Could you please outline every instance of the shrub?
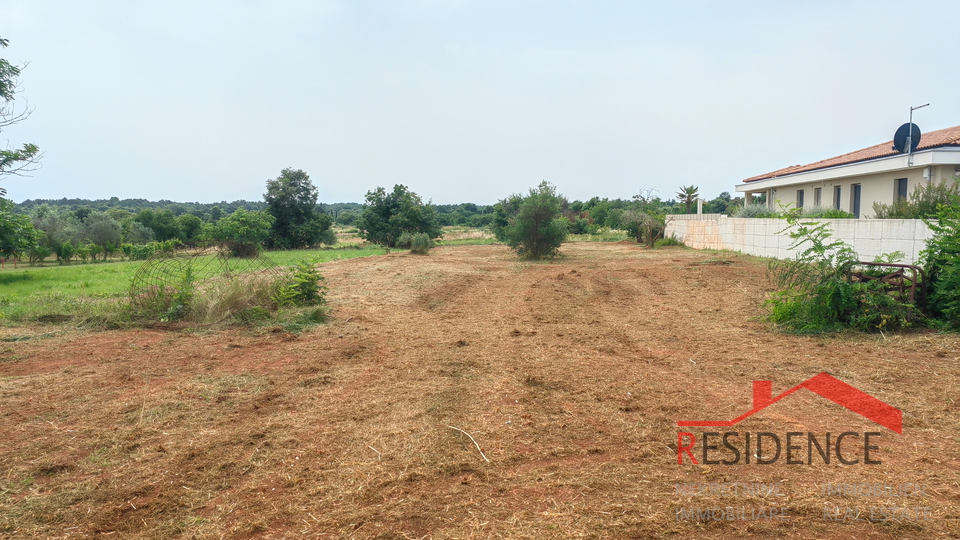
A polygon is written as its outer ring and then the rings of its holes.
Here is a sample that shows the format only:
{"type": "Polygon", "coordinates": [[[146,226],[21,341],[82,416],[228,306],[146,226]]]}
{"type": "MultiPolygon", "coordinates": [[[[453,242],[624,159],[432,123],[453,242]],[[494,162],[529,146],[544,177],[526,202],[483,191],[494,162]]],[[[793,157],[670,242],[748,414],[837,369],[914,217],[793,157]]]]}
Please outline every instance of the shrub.
{"type": "Polygon", "coordinates": [[[936,215],[937,220],[927,219],[923,220],[934,234],[927,242],[927,246],[921,253],[921,263],[926,274],[929,294],[928,305],[932,316],[941,320],[951,329],[960,329],[960,196],[950,205],[941,205],[936,215]]]}
{"type": "Polygon", "coordinates": [[[832,235],[827,224],[820,222],[802,222],[795,211],[787,211],[786,216],[788,224],[786,231],[793,240],[792,249],[804,248],[794,260],[773,260],[768,272],[779,290],[767,301],[771,311],[770,320],[795,332],[809,333],[838,330],[847,327],[866,331],[892,329],[908,325],[908,316],[913,306],[901,302],[888,294],[880,281],[854,282],[849,279],[849,273],[858,263],[857,254],[849,245],[841,241],[828,242],[832,235]]]}
{"type": "Polygon", "coordinates": [[[57,256],[58,261],[62,264],[68,264],[75,255],[76,253],[76,249],[70,241],[66,241],[59,245],[55,252],[57,256]]]}
{"type": "Polygon", "coordinates": [[[873,203],[873,208],[876,218],[883,219],[928,219],[936,217],[940,206],[951,206],[960,195],[960,181],[955,177],[951,180],[943,180],[937,183],[920,184],[911,192],[908,199],[900,199],[889,205],[878,202],[873,203]]]}
{"type": "Polygon", "coordinates": [[[327,289],[323,283],[325,279],[319,272],[315,265],[306,261],[301,261],[291,268],[290,273],[285,282],[280,285],[274,296],[277,305],[295,305],[299,306],[316,305],[322,305],[326,303],[325,296],[327,289]]]}
{"type": "Polygon", "coordinates": [[[577,218],[569,222],[568,227],[568,232],[571,234],[587,234],[589,229],[589,220],[582,218],[577,218]]]}
{"type": "Polygon", "coordinates": [[[428,254],[430,249],[434,248],[436,244],[429,236],[423,233],[418,233],[411,236],[409,244],[411,253],[424,255],[428,254]]]}
{"type": "Polygon", "coordinates": [[[271,235],[271,228],[275,218],[271,215],[263,212],[251,212],[241,208],[230,215],[221,219],[214,225],[204,232],[206,236],[227,248],[236,257],[255,257],[260,251],[264,242],[271,235]]]}
{"type": "Polygon", "coordinates": [[[743,218],[777,218],[781,217],[779,213],[771,209],[764,203],[753,203],[738,208],[732,213],[732,217],[743,218]]]}
{"type": "Polygon", "coordinates": [[[676,238],[675,236],[671,235],[670,237],[662,238],[656,240],[654,247],[657,248],[672,246],[683,246],[685,245],[682,240],[676,238]]]}
{"type": "Polygon", "coordinates": [[[399,239],[405,231],[411,234],[420,233],[426,234],[432,239],[442,236],[442,229],[435,210],[431,204],[425,204],[417,194],[398,184],[394,186],[393,191],[389,194],[382,186],[366,194],[366,201],[361,214],[355,221],[361,238],[388,248],[397,247],[399,239]]]}
{"type": "MultiPolygon", "coordinates": [[[[131,261],[146,260],[155,255],[156,253],[156,247],[157,243],[153,242],[143,245],[136,245],[124,244],[129,247],[129,251],[128,256],[131,261]]],[[[126,248],[123,253],[127,253],[126,248]]]]}
{"type": "Polygon", "coordinates": [[[854,214],[843,210],[827,206],[815,205],[813,206],[806,206],[802,208],[802,217],[807,218],[832,219],[850,219],[855,218],[854,214]]]}
{"type": "Polygon", "coordinates": [[[526,197],[514,195],[497,203],[495,207],[495,215],[492,229],[498,240],[507,243],[522,259],[535,260],[559,255],[559,247],[565,239],[568,231],[568,221],[561,216],[562,197],[557,194],[554,186],[544,181],[536,189],[531,189],[526,197]]]}
{"type": "Polygon", "coordinates": [[[629,210],[622,213],[621,222],[629,234],[636,239],[638,243],[644,242],[651,248],[655,247],[656,240],[662,235],[665,228],[664,216],[652,214],[639,210],[629,210]]]}

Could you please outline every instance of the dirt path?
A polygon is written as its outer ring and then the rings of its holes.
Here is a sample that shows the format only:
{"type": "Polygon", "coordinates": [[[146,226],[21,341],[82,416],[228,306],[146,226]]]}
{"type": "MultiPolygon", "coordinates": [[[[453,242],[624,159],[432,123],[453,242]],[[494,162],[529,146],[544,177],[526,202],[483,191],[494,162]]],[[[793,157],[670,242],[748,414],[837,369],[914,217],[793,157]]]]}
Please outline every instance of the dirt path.
{"type": "MultiPolygon", "coordinates": [[[[25,538],[665,538],[669,537],[908,538],[957,537],[960,497],[960,406],[957,401],[960,338],[926,332],[900,336],[843,335],[823,338],[779,335],[758,319],[766,287],[764,262],[752,258],[680,249],[648,251],[631,244],[565,244],[566,259],[553,263],[519,264],[503,246],[442,247],[428,257],[400,254],[324,264],[335,321],[301,335],[236,330],[206,334],[147,331],[105,332],[0,344],[0,463],[0,534],[25,538]],[[882,465],[677,465],[677,420],[732,419],[750,408],[752,380],[772,380],[776,395],[824,370],[904,411],[904,435],[885,431],[880,439],[882,465]],[[790,508],[790,520],[700,522],[677,518],[678,508],[729,506],[790,508]],[[783,498],[681,497],[674,486],[681,483],[778,482],[783,498]],[[824,508],[930,507],[930,520],[877,522],[824,520],[824,508]],[[828,483],[922,484],[925,495],[906,499],[833,497],[819,492],[828,483]],[[469,438],[450,425],[472,434],[489,463],[469,438]]],[[[806,390],[731,429],[774,432],[883,431],[881,427],[806,390]]]]}

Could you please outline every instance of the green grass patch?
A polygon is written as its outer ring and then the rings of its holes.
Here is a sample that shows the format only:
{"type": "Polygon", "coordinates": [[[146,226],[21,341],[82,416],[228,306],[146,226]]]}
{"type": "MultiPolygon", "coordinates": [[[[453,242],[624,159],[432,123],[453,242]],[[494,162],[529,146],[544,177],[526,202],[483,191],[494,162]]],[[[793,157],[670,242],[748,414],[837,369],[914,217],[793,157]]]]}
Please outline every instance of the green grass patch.
{"type": "Polygon", "coordinates": [[[630,235],[626,231],[618,230],[608,230],[610,231],[601,232],[594,234],[567,234],[566,242],[618,242],[631,239],[630,235]]]}
{"type": "Polygon", "coordinates": [[[497,244],[497,239],[490,237],[492,238],[466,238],[445,240],[441,238],[437,243],[438,246],[447,246],[470,245],[488,245],[497,244]]]}
{"type": "MultiPolygon", "coordinates": [[[[13,326],[32,322],[102,327],[122,327],[134,324],[127,300],[133,276],[144,263],[140,261],[127,261],[89,264],[76,264],[61,266],[31,267],[22,265],[17,269],[8,268],[0,272],[0,324],[13,326]]],[[[302,260],[319,263],[384,254],[384,250],[378,247],[362,248],[348,246],[320,249],[265,252],[265,256],[281,267],[291,266],[302,260]]]]}

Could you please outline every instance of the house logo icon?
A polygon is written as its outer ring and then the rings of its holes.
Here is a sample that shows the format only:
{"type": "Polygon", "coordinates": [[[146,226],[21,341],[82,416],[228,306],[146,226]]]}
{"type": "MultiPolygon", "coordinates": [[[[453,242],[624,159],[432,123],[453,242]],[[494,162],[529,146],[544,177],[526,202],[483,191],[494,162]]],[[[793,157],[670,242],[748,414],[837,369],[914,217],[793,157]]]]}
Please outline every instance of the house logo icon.
{"type": "Polygon", "coordinates": [[[753,408],[730,421],[677,421],[679,427],[727,427],[735,425],[803,388],[808,390],[897,433],[902,435],[902,411],[838,379],[827,373],[823,372],[799,384],[776,397],[772,396],[772,381],[753,381],[753,408]]]}

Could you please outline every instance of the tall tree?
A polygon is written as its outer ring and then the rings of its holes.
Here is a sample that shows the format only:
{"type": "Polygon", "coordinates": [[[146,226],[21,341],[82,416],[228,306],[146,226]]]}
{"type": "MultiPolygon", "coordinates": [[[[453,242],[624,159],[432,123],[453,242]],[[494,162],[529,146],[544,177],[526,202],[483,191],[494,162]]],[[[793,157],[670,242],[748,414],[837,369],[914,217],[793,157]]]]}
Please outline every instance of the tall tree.
{"type": "Polygon", "coordinates": [[[330,228],[333,222],[331,217],[317,211],[318,191],[305,171],[286,168],[281,171],[280,177],[266,182],[267,191],[264,195],[264,199],[267,204],[267,212],[274,217],[271,234],[267,241],[269,247],[285,249],[310,247],[321,243],[332,244],[337,241],[330,228]]]}
{"type": "MultiPolygon", "coordinates": [[[[7,60],[0,58],[0,131],[27,118],[31,112],[29,108],[17,110],[13,102],[19,86],[19,77],[22,67],[11,64],[7,60]]],[[[18,175],[34,169],[38,166],[40,157],[39,148],[34,144],[26,143],[20,148],[9,147],[5,149],[0,149],[0,179],[8,175],[18,175]]],[[[8,47],[9,41],[0,37],[0,48],[8,47]]],[[[5,188],[0,187],[0,196],[6,196],[5,188]]]]}
{"type": "Polygon", "coordinates": [[[108,255],[120,244],[122,233],[122,228],[119,222],[118,222],[104,212],[94,211],[88,215],[83,222],[84,230],[84,237],[89,241],[100,248],[105,261],[108,255]]]}
{"type": "Polygon", "coordinates": [[[0,199],[0,256],[20,258],[26,253],[35,248],[42,239],[43,234],[34,228],[29,217],[15,212],[13,203],[4,199],[0,199]]]}
{"type": "Polygon", "coordinates": [[[698,188],[692,185],[682,187],[680,191],[678,191],[677,195],[679,202],[685,204],[687,214],[691,213],[691,206],[699,198],[698,188]]]}

